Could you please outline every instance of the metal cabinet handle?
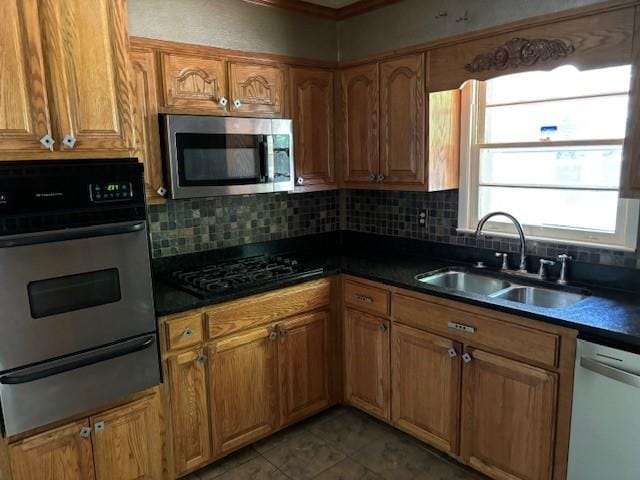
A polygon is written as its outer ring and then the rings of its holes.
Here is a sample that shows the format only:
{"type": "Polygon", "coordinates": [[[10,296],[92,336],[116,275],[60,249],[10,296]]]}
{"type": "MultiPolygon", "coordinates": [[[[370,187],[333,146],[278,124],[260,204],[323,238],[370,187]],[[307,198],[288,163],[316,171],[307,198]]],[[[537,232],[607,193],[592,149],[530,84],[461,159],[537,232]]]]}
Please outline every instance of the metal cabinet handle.
{"type": "Polygon", "coordinates": [[[193,336],[193,332],[191,328],[187,327],[183,332],[182,336],[186,338],[190,338],[193,336]]]}
{"type": "Polygon", "coordinates": [[[385,180],[385,176],[381,174],[379,174],[376,179],[379,183],[381,183],[385,180]]]}
{"type": "Polygon", "coordinates": [[[236,108],[240,108],[242,104],[240,100],[236,99],[236,101],[235,99],[233,103],[235,107],[236,108]]]}
{"type": "Polygon", "coordinates": [[[471,362],[472,360],[472,356],[468,353],[464,353],[462,356],[463,361],[467,364],[471,362]]]}
{"type": "Polygon", "coordinates": [[[369,178],[370,181],[373,182],[376,180],[376,175],[372,173],[370,173],[369,178]]]}
{"type": "Polygon", "coordinates": [[[80,431],[79,436],[82,438],[89,438],[91,435],[91,430],[93,430],[89,427],[82,427],[80,431]]]}
{"type": "Polygon", "coordinates": [[[580,366],[588,370],[619,382],[632,386],[636,388],[640,388],[640,376],[612,366],[603,363],[588,357],[580,357],[580,366]]]}
{"type": "Polygon", "coordinates": [[[387,330],[387,326],[384,324],[379,324],[378,329],[381,333],[385,333],[387,330]]]}
{"type": "Polygon", "coordinates": [[[462,331],[466,333],[474,334],[476,330],[474,327],[472,327],[462,324],[454,322],[448,322],[448,328],[449,328],[462,331]]]}
{"type": "Polygon", "coordinates": [[[202,364],[206,363],[207,359],[207,356],[202,354],[198,356],[196,360],[197,363],[202,365],[202,364]]]}
{"type": "Polygon", "coordinates": [[[374,300],[370,297],[362,295],[356,294],[353,297],[354,300],[365,303],[372,304],[374,303],[374,300]]]}
{"type": "Polygon", "coordinates": [[[39,141],[45,148],[49,149],[55,144],[55,140],[50,136],[52,135],[47,134],[39,139],[39,141]]]}
{"type": "Polygon", "coordinates": [[[298,177],[297,180],[297,184],[299,185],[303,185],[304,183],[304,178],[302,177],[298,177]]]}
{"type": "Polygon", "coordinates": [[[280,335],[283,337],[287,337],[289,333],[288,330],[282,330],[281,332],[280,330],[280,335]]]}
{"type": "Polygon", "coordinates": [[[271,341],[275,341],[277,339],[278,335],[278,333],[274,330],[269,333],[269,338],[271,341]]]}
{"type": "Polygon", "coordinates": [[[167,190],[165,187],[161,186],[156,190],[156,191],[158,195],[163,197],[167,194],[167,190]]]}
{"type": "Polygon", "coordinates": [[[228,99],[224,97],[221,97],[218,102],[221,106],[226,107],[228,103],[228,99]]]}
{"type": "Polygon", "coordinates": [[[453,348],[449,348],[447,352],[448,352],[448,355],[452,358],[456,358],[458,355],[457,351],[453,348]]]}
{"type": "Polygon", "coordinates": [[[96,432],[101,432],[105,430],[105,422],[103,421],[99,422],[97,422],[94,427],[96,432]]]}
{"type": "Polygon", "coordinates": [[[77,140],[74,136],[69,134],[70,135],[65,135],[65,136],[62,141],[63,144],[67,147],[72,149],[75,145],[77,140]]]}

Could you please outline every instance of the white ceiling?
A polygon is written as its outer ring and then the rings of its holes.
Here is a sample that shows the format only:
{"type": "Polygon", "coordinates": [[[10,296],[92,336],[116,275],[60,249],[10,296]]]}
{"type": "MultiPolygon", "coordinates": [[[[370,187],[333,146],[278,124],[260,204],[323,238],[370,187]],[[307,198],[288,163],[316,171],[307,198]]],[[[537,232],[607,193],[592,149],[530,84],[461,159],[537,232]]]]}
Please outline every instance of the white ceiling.
{"type": "Polygon", "coordinates": [[[333,8],[340,8],[357,2],[359,0],[305,0],[306,2],[333,8]]]}

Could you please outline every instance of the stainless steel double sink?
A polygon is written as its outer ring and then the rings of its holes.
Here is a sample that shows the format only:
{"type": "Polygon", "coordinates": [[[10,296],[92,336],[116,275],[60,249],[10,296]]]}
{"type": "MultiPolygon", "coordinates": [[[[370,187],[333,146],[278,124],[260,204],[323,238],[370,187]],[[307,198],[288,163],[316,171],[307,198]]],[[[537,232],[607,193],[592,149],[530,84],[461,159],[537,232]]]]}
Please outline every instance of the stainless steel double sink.
{"type": "Polygon", "coordinates": [[[506,279],[487,274],[467,271],[463,268],[447,268],[436,271],[417,275],[416,280],[433,286],[500,299],[546,308],[554,308],[559,309],[571,307],[589,296],[589,292],[585,290],[578,290],[568,291],[520,284],[510,279],[506,279]]]}

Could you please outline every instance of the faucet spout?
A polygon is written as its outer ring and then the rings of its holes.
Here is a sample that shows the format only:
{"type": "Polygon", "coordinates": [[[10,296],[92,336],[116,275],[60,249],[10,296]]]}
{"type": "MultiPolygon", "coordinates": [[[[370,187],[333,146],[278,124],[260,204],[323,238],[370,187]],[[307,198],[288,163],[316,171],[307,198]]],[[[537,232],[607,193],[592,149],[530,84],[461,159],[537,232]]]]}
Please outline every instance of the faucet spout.
{"type": "Polygon", "coordinates": [[[525,234],[521,224],[513,215],[505,212],[493,212],[484,216],[479,222],[475,233],[476,239],[478,239],[487,221],[496,216],[503,216],[512,221],[518,233],[520,240],[520,260],[519,271],[525,273],[527,272],[526,263],[526,252],[527,250],[525,234]]]}

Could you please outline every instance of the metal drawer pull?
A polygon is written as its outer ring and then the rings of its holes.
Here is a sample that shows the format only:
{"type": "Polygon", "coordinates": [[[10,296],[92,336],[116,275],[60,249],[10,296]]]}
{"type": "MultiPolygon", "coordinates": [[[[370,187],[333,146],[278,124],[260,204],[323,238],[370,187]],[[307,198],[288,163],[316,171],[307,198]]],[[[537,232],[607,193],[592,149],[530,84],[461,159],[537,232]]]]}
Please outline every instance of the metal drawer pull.
{"type": "Polygon", "coordinates": [[[98,421],[95,425],[95,431],[97,432],[101,432],[105,430],[105,422],[103,421],[99,422],[98,421]]]}
{"type": "Polygon", "coordinates": [[[70,148],[72,148],[75,146],[76,142],[76,138],[72,135],[67,135],[63,138],[62,142],[64,145],[70,148]]]}
{"type": "Polygon", "coordinates": [[[370,297],[356,294],[353,296],[354,300],[370,304],[374,304],[374,300],[370,297]]]}
{"type": "Polygon", "coordinates": [[[91,434],[91,428],[89,427],[82,427],[81,431],[80,429],[80,434],[79,434],[81,438],[89,438],[91,434]]]}
{"type": "Polygon", "coordinates": [[[39,139],[39,142],[45,147],[49,149],[50,147],[54,145],[55,141],[51,136],[52,135],[47,134],[39,139]]]}
{"type": "Polygon", "coordinates": [[[463,361],[467,364],[471,362],[472,360],[472,358],[470,354],[468,353],[464,353],[462,356],[463,361]]]}
{"type": "Polygon", "coordinates": [[[225,107],[228,103],[228,102],[227,98],[223,97],[221,97],[218,102],[221,106],[225,107]]]}
{"type": "Polygon", "coordinates": [[[606,377],[626,384],[640,389],[640,376],[612,366],[603,363],[588,357],[580,357],[580,363],[581,367],[606,377]]]}
{"type": "Polygon", "coordinates": [[[237,99],[233,101],[235,108],[240,108],[242,104],[240,100],[237,99]]]}
{"type": "Polygon", "coordinates": [[[184,331],[183,333],[183,337],[187,338],[191,338],[193,336],[193,332],[191,328],[187,327],[184,331]]]}
{"type": "Polygon", "coordinates": [[[457,352],[454,348],[450,348],[449,350],[448,348],[448,353],[451,358],[454,358],[458,356],[457,352]]]}
{"type": "Polygon", "coordinates": [[[386,332],[387,330],[387,328],[385,324],[381,324],[378,326],[378,330],[382,333],[386,332]]]}
{"type": "Polygon", "coordinates": [[[475,333],[476,329],[472,327],[466,325],[453,322],[448,322],[448,327],[452,329],[463,331],[467,333],[471,333],[471,334],[475,333]]]}
{"type": "Polygon", "coordinates": [[[199,355],[196,360],[198,364],[203,364],[207,361],[207,357],[204,355],[199,355]]]}

